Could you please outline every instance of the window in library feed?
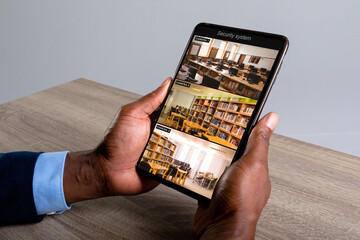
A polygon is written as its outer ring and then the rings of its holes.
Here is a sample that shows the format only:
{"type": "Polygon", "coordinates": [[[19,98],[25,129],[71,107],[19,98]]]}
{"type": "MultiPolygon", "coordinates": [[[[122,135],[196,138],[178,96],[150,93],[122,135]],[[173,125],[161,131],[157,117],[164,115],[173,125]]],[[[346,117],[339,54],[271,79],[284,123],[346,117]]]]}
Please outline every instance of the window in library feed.
{"type": "Polygon", "coordinates": [[[191,44],[179,71],[176,78],[185,81],[220,90],[242,95],[249,98],[258,99],[271,70],[279,50],[271,49],[233,42],[206,37],[199,36],[195,36],[191,44]]]}
{"type": "Polygon", "coordinates": [[[190,135],[225,146],[225,147],[236,150],[240,142],[256,104],[258,100],[248,98],[222,91],[213,89],[195,84],[190,84],[184,81],[176,80],[165,103],[164,107],[158,119],[158,123],[170,128],[175,129],[190,135]]]}
{"type": "Polygon", "coordinates": [[[197,193],[208,198],[211,198],[213,191],[218,180],[227,167],[229,166],[236,151],[202,139],[196,138],[188,134],[172,129],[168,131],[159,130],[167,127],[157,125],[151,136],[138,167],[144,170],[197,193]]]}

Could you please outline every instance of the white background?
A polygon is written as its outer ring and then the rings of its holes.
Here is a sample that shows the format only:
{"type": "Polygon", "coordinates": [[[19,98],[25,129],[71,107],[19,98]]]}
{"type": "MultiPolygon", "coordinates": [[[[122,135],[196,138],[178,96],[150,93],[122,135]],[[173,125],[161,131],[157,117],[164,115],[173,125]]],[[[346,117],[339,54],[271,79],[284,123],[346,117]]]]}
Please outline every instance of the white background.
{"type": "Polygon", "coordinates": [[[0,103],[8,101],[81,77],[142,94],[146,93],[157,87],[165,77],[173,75],[192,29],[198,22],[208,22],[287,35],[290,41],[290,47],[282,68],[265,109],[278,112],[280,116],[280,122],[276,132],[288,136],[358,156],[360,155],[360,115],[359,110],[360,68],[360,1],[268,1],[264,0],[252,1],[165,1],[110,1],[80,0],[74,1],[0,0],[0,103]]]}

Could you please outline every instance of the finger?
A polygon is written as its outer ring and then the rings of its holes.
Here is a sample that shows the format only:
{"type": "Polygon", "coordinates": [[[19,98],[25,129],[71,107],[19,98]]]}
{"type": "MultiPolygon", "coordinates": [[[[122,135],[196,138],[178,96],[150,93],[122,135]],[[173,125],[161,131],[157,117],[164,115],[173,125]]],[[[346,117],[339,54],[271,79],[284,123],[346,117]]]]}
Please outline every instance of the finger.
{"type": "Polygon", "coordinates": [[[164,99],[165,97],[171,81],[171,78],[167,78],[162,84],[162,85],[152,92],[143,97],[136,101],[123,107],[122,112],[126,112],[127,115],[131,115],[132,117],[141,118],[146,118],[154,112],[160,105],[164,99]]]}
{"type": "Polygon", "coordinates": [[[278,114],[271,112],[266,115],[257,123],[250,136],[244,155],[251,156],[248,159],[252,160],[267,161],[268,152],[269,146],[269,142],[272,134],[279,120],[278,114]]]}

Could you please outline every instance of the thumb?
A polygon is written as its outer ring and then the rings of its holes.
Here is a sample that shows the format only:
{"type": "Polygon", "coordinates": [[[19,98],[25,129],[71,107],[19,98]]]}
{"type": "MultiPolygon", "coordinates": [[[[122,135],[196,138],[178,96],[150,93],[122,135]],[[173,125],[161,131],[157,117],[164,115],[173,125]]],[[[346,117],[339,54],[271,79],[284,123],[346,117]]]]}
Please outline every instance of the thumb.
{"type": "Polygon", "coordinates": [[[126,112],[126,115],[129,115],[136,118],[146,118],[154,112],[160,105],[164,99],[171,81],[171,78],[167,78],[162,84],[162,85],[152,92],[144,96],[138,100],[130,104],[126,105],[122,108],[122,112],[126,112]]]}
{"type": "Polygon", "coordinates": [[[265,161],[267,166],[267,160],[269,145],[269,141],[272,134],[279,120],[279,118],[277,114],[273,112],[267,114],[258,122],[250,135],[249,139],[244,155],[252,157],[246,159],[257,161],[265,161]]]}

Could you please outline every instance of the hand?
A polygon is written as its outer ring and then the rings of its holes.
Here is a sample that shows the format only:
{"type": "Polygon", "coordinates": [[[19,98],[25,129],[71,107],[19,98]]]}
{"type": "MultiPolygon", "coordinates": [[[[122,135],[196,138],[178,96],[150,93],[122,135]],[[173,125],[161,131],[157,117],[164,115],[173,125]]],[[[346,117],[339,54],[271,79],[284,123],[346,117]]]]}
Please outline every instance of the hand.
{"type": "Polygon", "coordinates": [[[137,194],[151,190],[159,184],[155,181],[138,174],[135,168],[136,164],[147,141],[150,133],[151,119],[151,114],[158,108],[165,97],[172,78],[167,78],[159,88],[135,102],[129,104],[122,107],[119,115],[114,125],[101,144],[95,150],[84,152],[72,152],[68,154],[65,162],[63,182],[65,199],[68,204],[83,200],[115,195],[122,195],[137,194]]]}
{"type": "Polygon", "coordinates": [[[247,147],[243,156],[226,170],[220,179],[216,187],[211,201],[208,206],[200,202],[194,220],[194,234],[196,239],[253,239],[255,234],[256,225],[262,210],[266,204],[270,195],[271,185],[268,172],[268,154],[269,140],[278,122],[278,116],[274,113],[269,113],[257,123],[250,136],[247,147]]]}

